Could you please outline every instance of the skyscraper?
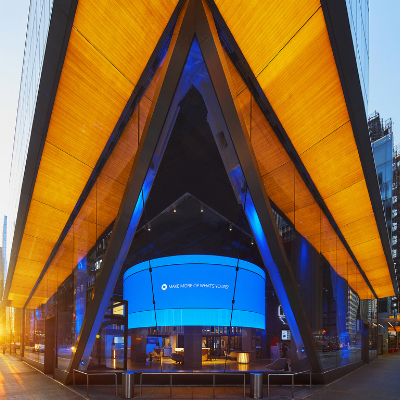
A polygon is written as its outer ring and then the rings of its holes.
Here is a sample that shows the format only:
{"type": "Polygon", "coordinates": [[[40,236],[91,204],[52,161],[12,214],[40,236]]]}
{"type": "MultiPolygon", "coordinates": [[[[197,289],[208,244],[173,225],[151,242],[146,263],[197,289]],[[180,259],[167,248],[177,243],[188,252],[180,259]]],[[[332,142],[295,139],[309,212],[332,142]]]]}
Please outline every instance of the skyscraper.
{"type": "MultiPolygon", "coordinates": [[[[183,1],[153,3],[133,1],[109,5],[85,0],[66,5],[59,0],[52,3],[50,25],[42,12],[43,27],[49,27],[44,55],[39,64],[39,82],[32,119],[19,137],[29,138],[25,162],[18,163],[18,146],[13,157],[13,165],[24,165],[17,194],[18,202],[6,289],[6,298],[21,315],[24,330],[21,356],[62,381],[69,383],[72,369],[137,367],[149,359],[164,357],[184,358],[185,369],[217,369],[218,362],[236,369],[265,365],[272,336],[291,341],[295,370],[305,365],[316,374],[345,365],[354,368],[376,356],[376,347],[362,352],[361,343],[377,343],[371,301],[398,291],[369,139],[362,77],[347,6],[345,1],[302,2],[284,6],[279,2],[183,1]]],[[[36,1],[31,10],[49,9],[36,1]]]]}

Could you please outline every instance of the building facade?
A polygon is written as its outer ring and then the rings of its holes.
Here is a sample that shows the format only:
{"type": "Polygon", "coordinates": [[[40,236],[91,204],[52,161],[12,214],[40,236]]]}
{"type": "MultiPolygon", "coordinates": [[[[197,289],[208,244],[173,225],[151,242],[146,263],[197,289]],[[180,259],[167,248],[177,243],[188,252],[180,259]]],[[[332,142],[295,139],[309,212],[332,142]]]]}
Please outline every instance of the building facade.
{"type": "MultiPolygon", "coordinates": [[[[63,382],[71,382],[72,369],[130,369],[171,371],[184,359],[184,369],[238,371],[265,368],[265,359],[280,357],[276,342],[290,345],[292,370],[310,369],[322,380],[338,367],[355,368],[377,356],[377,298],[395,295],[398,290],[376,175],[365,112],[365,77],[359,74],[366,57],[356,54],[348,3],[341,1],[306,2],[284,7],[277,2],[238,4],[226,1],[124,2],[111,9],[105,4],[82,0],[68,3],[53,1],[40,71],[31,122],[15,136],[28,139],[22,169],[17,169],[17,153],[12,160],[21,179],[12,232],[12,246],[4,298],[12,316],[12,334],[19,356],[63,382]]],[[[27,102],[22,91],[19,104],[27,102]]]]}
{"type": "MultiPolygon", "coordinates": [[[[396,275],[396,279],[399,280],[399,274],[396,267],[398,261],[397,248],[397,215],[398,211],[397,196],[397,168],[396,155],[397,151],[393,141],[392,119],[383,120],[378,112],[374,111],[368,118],[368,123],[378,180],[380,188],[387,228],[392,250],[392,255],[394,263],[396,275]]],[[[397,324],[398,302],[398,296],[392,296],[379,300],[379,316],[383,323],[379,329],[380,339],[379,341],[380,345],[379,352],[382,354],[395,350],[398,346],[397,324]]]]}
{"type": "Polygon", "coordinates": [[[369,0],[346,0],[346,2],[351,31],[356,58],[360,81],[366,113],[368,109],[369,73],[369,0]]]}

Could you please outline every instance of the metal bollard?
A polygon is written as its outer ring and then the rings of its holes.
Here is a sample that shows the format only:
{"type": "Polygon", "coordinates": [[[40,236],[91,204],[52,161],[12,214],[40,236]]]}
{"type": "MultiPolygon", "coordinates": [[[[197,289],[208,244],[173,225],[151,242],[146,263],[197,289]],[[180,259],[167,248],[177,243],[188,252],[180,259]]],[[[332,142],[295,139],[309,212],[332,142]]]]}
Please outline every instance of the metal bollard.
{"type": "Polygon", "coordinates": [[[251,373],[250,376],[250,397],[253,398],[258,399],[262,399],[263,397],[263,374],[261,373],[251,373]]]}
{"type": "Polygon", "coordinates": [[[122,398],[133,398],[134,396],[134,374],[133,372],[123,373],[122,376],[122,398]]]}

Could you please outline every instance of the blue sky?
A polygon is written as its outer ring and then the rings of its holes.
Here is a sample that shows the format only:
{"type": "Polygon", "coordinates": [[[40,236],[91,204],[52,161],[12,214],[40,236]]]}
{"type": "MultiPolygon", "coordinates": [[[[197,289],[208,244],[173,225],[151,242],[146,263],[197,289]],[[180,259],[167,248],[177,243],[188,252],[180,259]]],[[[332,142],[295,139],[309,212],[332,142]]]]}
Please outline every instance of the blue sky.
{"type": "Polygon", "coordinates": [[[400,0],[370,0],[370,35],[369,96],[369,114],[376,110],[384,120],[392,117],[395,144],[400,144],[400,0]]]}
{"type": "MultiPolygon", "coordinates": [[[[0,0],[0,52],[2,56],[0,64],[0,119],[1,123],[0,140],[0,226],[2,226],[3,216],[8,214],[8,188],[12,149],[23,57],[29,5],[29,0],[0,0]]],[[[400,81],[399,77],[400,63],[400,0],[370,0],[370,64],[369,87],[369,115],[376,109],[384,120],[392,117],[395,136],[394,144],[400,144],[400,81]]]]}
{"type": "Polygon", "coordinates": [[[0,138],[0,220],[1,232],[0,237],[2,237],[3,216],[8,214],[8,189],[12,150],[15,124],[23,59],[26,33],[29,4],[29,0],[0,0],[0,52],[1,56],[0,67],[0,119],[1,123],[0,138]]]}

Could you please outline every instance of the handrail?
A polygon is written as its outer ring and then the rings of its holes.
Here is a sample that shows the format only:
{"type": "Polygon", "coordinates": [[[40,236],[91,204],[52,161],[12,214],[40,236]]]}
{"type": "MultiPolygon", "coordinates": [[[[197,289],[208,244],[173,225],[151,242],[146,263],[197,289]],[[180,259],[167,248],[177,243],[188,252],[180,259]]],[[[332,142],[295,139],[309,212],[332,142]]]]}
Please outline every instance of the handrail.
{"type": "MultiPolygon", "coordinates": [[[[73,386],[75,390],[75,372],[81,373],[87,376],[86,380],[87,382],[87,397],[89,397],[89,376],[92,375],[115,375],[115,396],[116,398],[118,394],[117,391],[117,372],[93,372],[89,373],[89,372],[82,371],[75,369],[73,369],[73,386]]],[[[125,371],[122,371],[118,373],[122,373],[125,371]]]]}
{"type": "Polygon", "coordinates": [[[292,398],[294,398],[294,376],[300,374],[304,373],[309,372],[310,378],[310,389],[311,387],[311,378],[312,380],[311,374],[311,370],[304,370],[306,371],[294,372],[296,373],[288,372],[275,373],[269,374],[267,370],[268,375],[267,384],[267,397],[269,397],[269,377],[272,376],[292,376],[292,398]]]}
{"type": "Polygon", "coordinates": [[[170,375],[170,396],[172,399],[172,375],[213,375],[213,398],[215,398],[215,376],[218,375],[226,375],[224,376],[231,375],[238,376],[243,375],[243,387],[244,391],[243,393],[243,397],[246,397],[246,388],[245,373],[237,373],[215,372],[142,372],[140,375],[140,397],[142,397],[142,375],[170,375]]]}

